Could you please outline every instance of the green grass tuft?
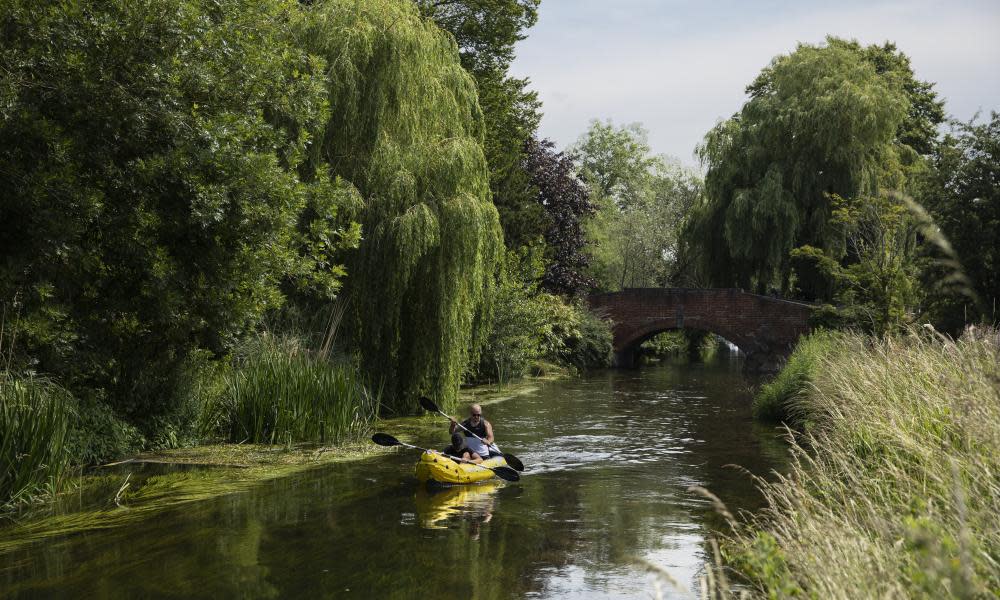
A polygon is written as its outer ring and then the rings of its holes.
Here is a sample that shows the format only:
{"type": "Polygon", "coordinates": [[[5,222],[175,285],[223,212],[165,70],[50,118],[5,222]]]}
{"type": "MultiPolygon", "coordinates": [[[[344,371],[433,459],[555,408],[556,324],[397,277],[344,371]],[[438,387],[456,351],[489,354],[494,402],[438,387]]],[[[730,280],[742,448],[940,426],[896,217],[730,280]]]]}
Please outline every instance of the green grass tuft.
{"type": "Polygon", "coordinates": [[[357,369],[349,364],[333,362],[307,351],[269,339],[263,339],[226,377],[224,389],[209,410],[209,422],[230,441],[273,444],[289,444],[297,442],[339,443],[355,439],[366,433],[375,416],[379,402],[379,394],[371,391],[357,369]]]}
{"type": "Polygon", "coordinates": [[[35,377],[16,377],[0,374],[0,508],[11,508],[55,493],[69,461],[65,443],[73,409],[73,400],[69,393],[52,383],[35,377]]]}
{"type": "Polygon", "coordinates": [[[753,413],[756,418],[764,421],[785,422],[800,429],[804,424],[804,416],[795,412],[796,400],[812,388],[811,380],[822,357],[830,352],[834,334],[824,331],[819,331],[801,339],[781,372],[770,382],[762,386],[753,401],[753,413]]]}

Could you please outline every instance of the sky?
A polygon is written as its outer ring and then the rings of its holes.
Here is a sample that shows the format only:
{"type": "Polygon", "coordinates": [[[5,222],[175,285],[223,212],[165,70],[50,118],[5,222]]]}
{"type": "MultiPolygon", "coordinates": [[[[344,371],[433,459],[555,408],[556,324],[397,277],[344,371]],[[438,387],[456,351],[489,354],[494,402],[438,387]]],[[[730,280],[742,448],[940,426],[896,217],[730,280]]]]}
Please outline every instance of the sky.
{"type": "Polygon", "coordinates": [[[865,44],[892,41],[910,57],[917,79],[934,82],[949,114],[965,122],[980,110],[987,117],[991,109],[1000,112],[1000,0],[896,1],[734,0],[730,1],[632,0],[542,0],[538,22],[518,45],[511,75],[528,78],[544,104],[540,135],[553,140],[562,149],[576,141],[593,119],[610,120],[617,124],[640,122],[647,128],[652,151],[675,157],[685,164],[697,166],[694,149],[711,126],[738,111],[746,99],[744,89],[775,55],[793,52],[797,43],[820,44],[827,35],[853,39],[865,44]]]}

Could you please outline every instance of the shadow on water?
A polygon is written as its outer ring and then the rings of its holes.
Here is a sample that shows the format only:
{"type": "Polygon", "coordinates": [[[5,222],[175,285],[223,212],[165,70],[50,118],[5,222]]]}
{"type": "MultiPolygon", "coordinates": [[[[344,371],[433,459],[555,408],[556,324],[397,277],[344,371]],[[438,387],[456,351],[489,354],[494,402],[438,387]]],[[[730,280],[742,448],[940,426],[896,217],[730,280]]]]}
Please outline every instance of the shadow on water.
{"type": "MultiPolygon", "coordinates": [[[[785,450],[772,431],[751,422],[748,390],[737,360],[723,358],[711,364],[670,364],[631,371],[609,371],[574,380],[546,384],[536,393],[484,408],[506,450],[516,453],[529,466],[521,482],[448,488],[434,492],[418,486],[412,473],[417,453],[394,453],[361,462],[338,464],[266,482],[237,493],[178,507],[121,527],[49,539],[0,554],[0,597],[208,598],[223,597],[284,598],[367,597],[392,598],[589,598],[650,597],[651,582],[634,557],[642,557],[668,568],[680,581],[693,582],[704,560],[706,536],[715,522],[707,502],[685,491],[691,484],[710,488],[733,509],[756,509],[762,502],[749,477],[730,463],[762,475],[784,466],[785,450]]],[[[419,440],[423,446],[444,446],[447,437],[444,423],[440,435],[419,440]]]]}

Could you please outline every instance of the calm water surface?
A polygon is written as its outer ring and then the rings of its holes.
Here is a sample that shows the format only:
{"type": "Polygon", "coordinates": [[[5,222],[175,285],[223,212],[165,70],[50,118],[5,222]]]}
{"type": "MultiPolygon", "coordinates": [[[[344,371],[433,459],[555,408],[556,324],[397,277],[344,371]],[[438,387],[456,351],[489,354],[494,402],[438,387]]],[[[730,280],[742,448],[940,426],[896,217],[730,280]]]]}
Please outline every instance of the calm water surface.
{"type": "MultiPolygon", "coordinates": [[[[719,522],[706,501],[685,491],[692,484],[709,488],[734,509],[756,509],[762,502],[748,476],[731,464],[761,475],[784,468],[785,451],[772,429],[752,424],[747,389],[738,360],[723,357],[711,364],[671,364],[630,371],[607,371],[581,379],[547,384],[535,393],[484,408],[504,449],[519,456],[529,468],[520,483],[454,488],[433,494],[418,486],[413,475],[414,454],[395,453],[361,462],[333,465],[260,485],[250,490],[169,510],[138,524],[51,539],[0,555],[0,596],[15,598],[610,598],[650,598],[654,579],[635,561],[638,556],[663,566],[685,585],[694,586],[705,557],[707,537],[719,522]]],[[[447,444],[445,422],[439,434],[418,441],[436,447],[447,444]]]]}

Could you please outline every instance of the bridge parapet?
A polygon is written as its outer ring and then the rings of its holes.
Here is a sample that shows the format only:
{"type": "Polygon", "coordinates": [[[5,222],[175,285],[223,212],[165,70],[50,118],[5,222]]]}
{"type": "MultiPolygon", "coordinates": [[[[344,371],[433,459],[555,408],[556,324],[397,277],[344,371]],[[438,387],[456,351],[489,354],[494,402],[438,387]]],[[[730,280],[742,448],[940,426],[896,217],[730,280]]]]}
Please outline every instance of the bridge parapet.
{"type": "Polygon", "coordinates": [[[809,331],[809,319],[812,309],[811,305],[724,288],[628,288],[620,292],[597,294],[588,297],[592,309],[612,320],[616,366],[633,366],[639,344],[660,332],[675,329],[697,329],[717,334],[737,345],[746,354],[748,370],[775,371],[790,352],[798,338],[809,331]]]}

